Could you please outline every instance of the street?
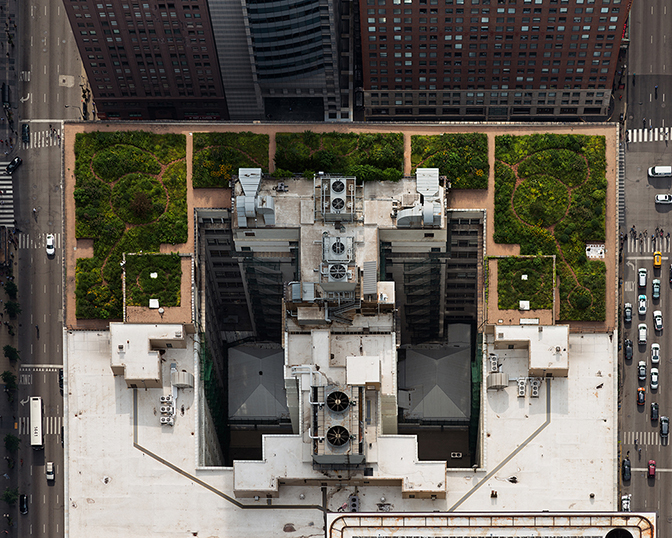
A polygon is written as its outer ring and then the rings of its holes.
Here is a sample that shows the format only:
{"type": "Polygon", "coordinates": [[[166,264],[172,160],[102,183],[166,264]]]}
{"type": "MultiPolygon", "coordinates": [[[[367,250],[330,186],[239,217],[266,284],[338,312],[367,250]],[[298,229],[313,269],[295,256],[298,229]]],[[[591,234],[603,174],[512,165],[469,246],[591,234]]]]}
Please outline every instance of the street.
{"type": "Polygon", "coordinates": [[[633,359],[620,361],[620,462],[629,455],[632,467],[632,479],[624,483],[619,467],[620,492],[632,494],[631,511],[655,511],[658,515],[658,534],[663,538],[672,537],[672,453],[660,434],[660,420],[651,420],[651,403],[658,403],[660,417],[672,415],[672,294],[669,271],[672,260],[672,249],[668,235],[672,230],[672,206],[655,204],[654,195],[672,192],[672,178],[649,178],[646,171],[653,165],[672,165],[672,151],[669,146],[672,113],[667,106],[672,90],[672,80],[667,70],[672,58],[670,47],[670,7],[662,0],[633,3],[631,17],[631,36],[626,83],[627,109],[625,167],[625,219],[620,231],[624,234],[621,269],[621,321],[623,321],[623,303],[633,304],[633,323],[622,323],[621,349],[626,338],[633,341],[633,359]],[[659,390],[651,390],[651,343],[660,344],[659,390]],[[657,333],[652,326],[654,310],[662,310],[664,329],[657,333]],[[637,282],[637,270],[644,267],[649,271],[646,289],[640,289],[637,282]],[[645,315],[638,315],[638,297],[641,292],[647,296],[647,311],[645,315]],[[638,345],[638,326],[641,322],[647,325],[647,343],[638,345]],[[652,281],[655,277],[661,281],[660,300],[652,299],[652,281]],[[646,381],[638,381],[637,368],[640,360],[646,363],[646,381]],[[662,252],[662,268],[654,270],[653,255],[656,250],[662,252]],[[636,403],[638,387],[645,387],[646,401],[643,406],[636,403]],[[656,461],[656,478],[647,478],[648,460],[656,461]],[[652,239],[657,227],[663,229],[663,238],[652,239]],[[630,233],[634,224],[635,234],[630,233]]]}

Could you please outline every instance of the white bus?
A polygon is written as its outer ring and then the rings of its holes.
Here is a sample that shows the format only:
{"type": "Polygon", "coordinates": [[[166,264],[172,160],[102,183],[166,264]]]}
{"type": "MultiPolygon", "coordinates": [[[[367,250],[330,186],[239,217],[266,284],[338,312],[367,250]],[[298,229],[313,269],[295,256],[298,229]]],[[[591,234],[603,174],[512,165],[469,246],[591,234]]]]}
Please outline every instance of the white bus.
{"type": "Polygon", "coordinates": [[[42,411],[42,397],[30,397],[30,429],[31,447],[36,450],[43,449],[42,411]]]}

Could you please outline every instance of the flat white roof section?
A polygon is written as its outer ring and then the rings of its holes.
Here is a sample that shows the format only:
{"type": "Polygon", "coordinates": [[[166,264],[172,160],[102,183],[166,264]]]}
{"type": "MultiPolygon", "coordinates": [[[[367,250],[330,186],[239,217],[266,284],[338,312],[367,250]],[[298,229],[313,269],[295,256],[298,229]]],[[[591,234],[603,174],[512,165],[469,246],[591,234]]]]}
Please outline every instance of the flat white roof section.
{"type": "Polygon", "coordinates": [[[495,341],[495,349],[507,348],[510,344],[519,347],[526,347],[528,351],[529,369],[530,375],[543,377],[547,375],[560,376],[566,376],[569,368],[569,326],[563,325],[547,326],[523,324],[525,325],[499,325],[494,329],[495,341]]]}

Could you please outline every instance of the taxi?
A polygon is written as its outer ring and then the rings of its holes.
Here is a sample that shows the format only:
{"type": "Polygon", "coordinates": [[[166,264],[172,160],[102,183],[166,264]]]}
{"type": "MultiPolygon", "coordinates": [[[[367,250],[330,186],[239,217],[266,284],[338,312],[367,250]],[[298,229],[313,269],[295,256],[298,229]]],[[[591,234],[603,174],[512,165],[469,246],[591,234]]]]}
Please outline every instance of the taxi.
{"type": "Polygon", "coordinates": [[[660,268],[662,264],[662,255],[660,251],[656,251],[653,256],[654,264],[654,268],[660,268]]]}

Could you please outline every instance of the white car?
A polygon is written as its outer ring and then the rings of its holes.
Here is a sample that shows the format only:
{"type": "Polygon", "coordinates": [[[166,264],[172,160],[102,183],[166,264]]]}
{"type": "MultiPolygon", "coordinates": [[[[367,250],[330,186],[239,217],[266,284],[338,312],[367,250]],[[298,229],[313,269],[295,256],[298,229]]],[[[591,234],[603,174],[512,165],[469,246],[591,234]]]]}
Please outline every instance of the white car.
{"type": "Polygon", "coordinates": [[[638,300],[638,311],[639,315],[645,315],[647,311],[647,299],[646,295],[641,294],[643,295],[639,295],[638,300]]]}
{"type": "Polygon", "coordinates": [[[660,360],[660,345],[656,343],[652,343],[651,348],[651,360],[652,364],[658,364],[660,360]]]}
{"type": "Polygon", "coordinates": [[[663,328],[663,320],[662,311],[658,310],[653,312],[654,320],[654,329],[660,332],[663,328]]]}
{"type": "Polygon", "coordinates": [[[658,204],[672,204],[672,194],[659,194],[655,196],[655,203],[658,204]]]}
{"type": "Polygon", "coordinates": [[[55,254],[54,239],[54,235],[52,234],[47,234],[46,239],[46,252],[49,257],[53,256],[55,254]]]}
{"type": "Polygon", "coordinates": [[[638,325],[638,344],[646,344],[647,340],[647,327],[645,323],[642,323],[638,325]]]}
{"type": "Polygon", "coordinates": [[[657,368],[652,368],[651,371],[651,380],[650,382],[651,390],[657,390],[658,388],[659,376],[659,372],[657,368]]]}
{"type": "Polygon", "coordinates": [[[627,494],[622,496],[621,501],[621,506],[622,506],[621,510],[624,512],[630,512],[631,510],[631,494],[627,494]]]}
{"type": "Polygon", "coordinates": [[[53,481],[55,478],[54,470],[54,466],[53,462],[46,462],[45,470],[46,474],[46,477],[47,481],[53,481]]]}

